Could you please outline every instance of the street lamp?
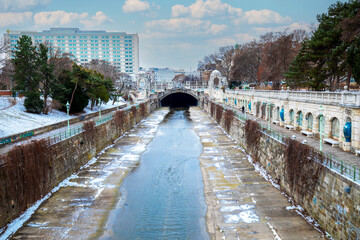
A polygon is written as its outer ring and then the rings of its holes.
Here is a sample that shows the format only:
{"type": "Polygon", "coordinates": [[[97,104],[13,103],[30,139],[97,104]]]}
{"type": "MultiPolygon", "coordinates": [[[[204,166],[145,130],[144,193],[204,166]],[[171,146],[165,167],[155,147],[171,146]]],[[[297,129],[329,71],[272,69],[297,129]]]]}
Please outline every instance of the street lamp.
{"type": "Polygon", "coordinates": [[[120,96],[116,95],[117,109],[118,111],[119,109],[119,97],[120,96]]]}
{"type": "Polygon", "coordinates": [[[68,132],[70,132],[69,121],[69,109],[70,105],[68,101],[67,101],[66,105],[67,113],[67,128],[68,132]]]}
{"type": "Polygon", "coordinates": [[[270,130],[270,117],[271,105],[270,98],[268,101],[268,106],[269,104],[268,109],[268,130],[270,130]]]}
{"type": "Polygon", "coordinates": [[[320,105],[319,112],[320,116],[319,117],[319,126],[320,142],[320,151],[322,151],[322,138],[323,128],[322,124],[323,120],[323,110],[324,110],[322,106],[323,105],[320,105]]]}
{"type": "Polygon", "coordinates": [[[101,101],[100,97],[98,98],[99,104],[99,119],[101,119],[101,101]]]}

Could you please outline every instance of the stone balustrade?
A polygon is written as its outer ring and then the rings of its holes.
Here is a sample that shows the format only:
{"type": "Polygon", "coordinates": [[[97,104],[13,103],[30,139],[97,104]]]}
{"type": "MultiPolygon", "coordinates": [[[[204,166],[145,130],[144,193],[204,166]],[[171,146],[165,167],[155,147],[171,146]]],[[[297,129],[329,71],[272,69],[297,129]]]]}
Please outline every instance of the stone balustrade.
{"type": "Polygon", "coordinates": [[[335,92],[313,91],[292,91],[278,90],[280,91],[272,90],[226,90],[226,93],[229,94],[241,95],[255,97],[260,97],[274,99],[289,100],[287,101],[309,102],[319,104],[335,105],[335,106],[339,105],[347,107],[356,108],[360,108],[360,92],[335,92]]]}

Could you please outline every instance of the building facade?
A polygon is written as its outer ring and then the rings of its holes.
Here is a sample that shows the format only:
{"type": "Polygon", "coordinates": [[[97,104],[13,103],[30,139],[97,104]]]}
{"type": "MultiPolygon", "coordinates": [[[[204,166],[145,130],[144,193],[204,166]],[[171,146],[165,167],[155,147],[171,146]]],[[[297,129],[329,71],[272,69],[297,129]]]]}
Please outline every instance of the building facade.
{"type": "Polygon", "coordinates": [[[295,91],[290,91],[282,90],[278,91],[270,90],[232,90],[212,89],[208,88],[205,92],[209,94],[210,99],[241,109],[243,107],[246,112],[252,115],[259,117],[288,129],[299,132],[310,137],[313,136],[319,137],[321,133],[323,142],[331,144],[333,146],[338,146],[345,151],[351,151],[360,154],[360,96],[359,92],[347,92],[349,91],[337,92],[295,91]]]}
{"type": "Polygon", "coordinates": [[[100,30],[80,30],[77,28],[52,28],[49,30],[43,30],[42,32],[18,31],[10,31],[4,35],[4,40],[10,43],[10,50],[14,50],[18,39],[23,35],[31,37],[34,44],[45,43],[51,44],[52,46],[57,47],[60,51],[68,53],[72,55],[73,60],[80,64],[85,64],[94,59],[103,60],[108,62],[117,68],[118,71],[129,74],[136,74],[139,70],[139,41],[138,34],[128,34],[124,32],[108,32],[100,30]]]}

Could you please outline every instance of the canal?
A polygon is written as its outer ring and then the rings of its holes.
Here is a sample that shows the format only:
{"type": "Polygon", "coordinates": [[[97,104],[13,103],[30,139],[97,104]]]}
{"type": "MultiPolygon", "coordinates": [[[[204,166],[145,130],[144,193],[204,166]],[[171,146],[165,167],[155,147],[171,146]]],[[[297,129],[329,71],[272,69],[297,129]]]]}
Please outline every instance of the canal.
{"type": "Polygon", "coordinates": [[[125,180],[120,189],[120,200],[114,210],[111,211],[103,239],[208,239],[205,222],[206,206],[204,197],[202,177],[198,159],[202,151],[202,146],[197,135],[192,128],[193,124],[189,116],[189,111],[182,109],[171,109],[159,127],[155,136],[141,157],[139,165],[125,180]]]}

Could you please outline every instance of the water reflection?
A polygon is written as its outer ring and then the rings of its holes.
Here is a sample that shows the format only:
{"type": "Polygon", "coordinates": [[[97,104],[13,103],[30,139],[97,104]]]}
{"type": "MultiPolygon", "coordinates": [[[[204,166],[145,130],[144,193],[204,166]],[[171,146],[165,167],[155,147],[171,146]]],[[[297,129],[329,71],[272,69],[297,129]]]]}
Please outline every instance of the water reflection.
{"type": "Polygon", "coordinates": [[[202,146],[197,136],[192,129],[192,123],[190,119],[188,110],[180,109],[172,109],[160,126],[153,140],[142,155],[139,167],[130,175],[125,180],[121,190],[121,200],[116,208],[111,212],[104,239],[208,239],[205,227],[205,219],[206,207],[203,192],[203,184],[198,159],[202,150],[202,146]]]}

